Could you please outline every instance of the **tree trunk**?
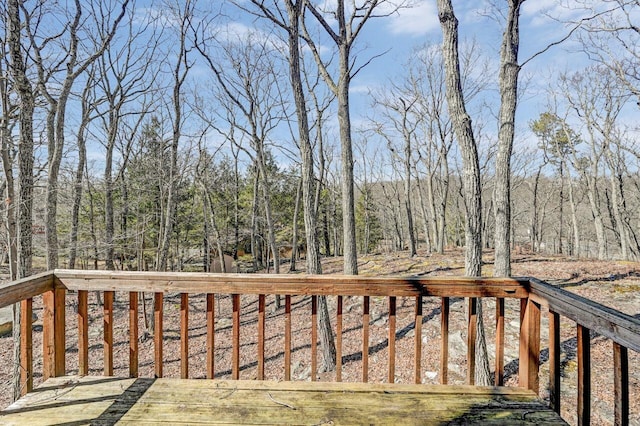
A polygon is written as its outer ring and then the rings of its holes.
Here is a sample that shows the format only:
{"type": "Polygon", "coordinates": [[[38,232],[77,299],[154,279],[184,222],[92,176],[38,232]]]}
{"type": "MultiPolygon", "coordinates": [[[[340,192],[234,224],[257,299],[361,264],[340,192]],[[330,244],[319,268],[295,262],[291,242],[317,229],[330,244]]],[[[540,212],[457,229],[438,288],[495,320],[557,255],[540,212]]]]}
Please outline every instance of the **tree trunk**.
{"type": "MultiPolygon", "coordinates": [[[[18,155],[17,244],[17,269],[16,278],[23,278],[32,274],[32,226],[33,182],[34,147],[33,132],[33,119],[35,104],[33,89],[26,73],[26,65],[22,53],[20,11],[20,2],[16,0],[9,0],[7,4],[8,24],[8,31],[7,35],[11,61],[10,68],[19,100],[19,107],[20,137],[18,155]]],[[[13,371],[14,383],[14,398],[18,398],[20,391],[19,381],[20,373],[20,347],[19,342],[21,338],[19,321],[14,323],[14,367],[13,371]]],[[[14,309],[14,319],[19,319],[20,309],[18,305],[14,309]]]]}
{"type": "Polygon", "coordinates": [[[518,61],[519,35],[519,20],[520,6],[523,0],[509,0],[506,26],[503,37],[501,52],[501,65],[499,79],[501,98],[499,117],[499,137],[495,168],[496,172],[496,181],[494,193],[495,209],[495,234],[494,239],[495,253],[494,277],[506,277],[511,275],[511,258],[510,247],[511,225],[511,157],[514,137],[515,123],[515,116],[517,105],[517,95],[518,76],[520,68],[518,61]]]}
{"type": "MultiPolygon", "coordinates": [[[[455,133],[461,149],[463,162],[463,192],[466,216],[465,241],[465,275],[470,276],[481,276],[482,254],[482,213],[480,171],[477,147],[473,133],[471,119],[466,110],[462,89],[458,51],[458,21],[454,13],[451,0],[438,0],[439,17],[443,34],[443,56],[445,67],[445,77],[447,92],[447,102],[455,133]]],[[[486,347],[482,347],[485,342],[482,315],[477,315],[478,335],[476,345],[480,346],[480,350],[476,349],[476,355],[481,358],[476,366],[475,375],[477,385],[490,385],[483,381],[491,375],[486,369],[489,363],[482,357],[486,356],[486,347]]],[[[483,307],[479,306],[478,311],[482,312],[483,307]]],[[[477,299],[479,305],[482,299],[477,299]]]]}

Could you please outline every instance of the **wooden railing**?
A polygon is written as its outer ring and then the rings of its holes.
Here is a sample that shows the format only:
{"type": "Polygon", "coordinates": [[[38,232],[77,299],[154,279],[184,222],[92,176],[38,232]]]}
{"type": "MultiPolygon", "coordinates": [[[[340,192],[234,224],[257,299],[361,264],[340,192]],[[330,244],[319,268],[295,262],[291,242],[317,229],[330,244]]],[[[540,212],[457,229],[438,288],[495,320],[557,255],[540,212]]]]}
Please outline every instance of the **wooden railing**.
{"type": "Polygon", "coordinates": [[[284,380],[292,380],[292,296],[302,296],[311,298],[311,370],[310,379],[316,380],[318,369],[317,345],[318,339],[318,297],[335,296],[335,327],[337,364],[335,380],[342,381],[344,348],[343,303],[346,297],[362,297],[362,382],[368,382],[370,343],[370,298],[388,298],[388,381],[393,383],[396,376],[396,315],[398,298],[413,299],[414,358],[413,381],[421,384],[423,298],[438,298],[440,306],[440,356],[439,375],[441,385],[448,382],[450,304],[459,298],[468,298],[467,327],[467,384],[474,384],[476,324],[476,298],[495,298],[495,385],[504,385],[505,299],[520,300],[519,358],[518,373],[519,385],[538,393],[540,385],[541,309],[549,310],[549,398],[551,407],[560,414],[560,316],[577,323],[577,353],[578,375],[577,424],[589,424],[591,418],[590,329],[613,342],[615,423],[623,425],[629,422],[629,349],[640,352],[640,321],[624,314],[535,279],[527,278],[507,279],[435,277],[431,278],[404,278],[344,276],[258,275],[84,271],[56,270],[0,286],[0,307],[21,302],[21,379],[23,394],[33,390],[33,298],[42,294],[43,314],[42,379],[65,375],[66,329],[65,309],[68,298],[77,297],[78,374],[89,374],[89,315],[88,292],[101,292],[103,296],[103,374],[114,375],[114,292],[128,294],[128,317],[129,375],[136,378],[139,373],[139,293],[154,294],[154,375],[163,377],[164,353],[164,299],[169,294],[180,294],[180,377],[189,378],[189,298],[196,294],[206,294],[206,378],[215,377],[216,319],[215,300],[223,295],[231,295],[231,379],[239,379],[241,368],[241,295],[257,295],[257,328],[256,379],[265,379],[265,331],[267,294],[284,296],[284,319],[283,372],[284,380]]]}

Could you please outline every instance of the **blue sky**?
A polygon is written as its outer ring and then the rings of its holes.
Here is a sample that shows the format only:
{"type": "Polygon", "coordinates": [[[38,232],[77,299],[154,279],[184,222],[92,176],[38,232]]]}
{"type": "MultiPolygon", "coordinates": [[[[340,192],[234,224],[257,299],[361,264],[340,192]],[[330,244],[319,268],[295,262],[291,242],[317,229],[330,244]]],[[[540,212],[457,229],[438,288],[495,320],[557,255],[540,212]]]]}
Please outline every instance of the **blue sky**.
{"type": "MultiPolygon", "coordinates": [[[[438,46],[442,37],[435,0],[413,0],[414,7],[402,9],[388,17],[372,19],[366,26],[356,48],[361,63],[376,55],[387,52],[361,71],[352,82],[351,91],[352,121],[356,130],[359,123],[365,121],[371,110],[371,101],[367,92],[381,87],[404,72],[403,66],[414,48],[429,42],[438,46]]],[[[528,122],[546,110],[546,91],[551,78],[559,72],[577,70],[587,65],[587,59],[576,40],[568,40],[561,45],[554,47],[527,64],[521,72],[521,85],[526,88],[520,101],[517,118],[516,150],[523,146],[535,146],[537,142],[528,131],[528,122]]],[[[568,26],[561,21],[577,20],[584,15],[584,11],[576,8],[577,0],[529,0],[524,3],[521,15],[521,32],[520,57],[522,62],[548,45],[561,39],[568,33],[568,26]]],[[[453,2],[459,21],[461,42],[476,39],[495,77],[485,95],[493,110],[497,111],[498,103],[497,83],[500,45],[502,36],[503,22],[493,17],[497,14],[491,11],[488,1],[474,1],[459,0],[453,2]]],[[[230,33],[242,33],[253,30],[256,25],[254,19],[229,8],[226,23],[230,33]]],[[[199,83],[213,85],[214,78],[205,67],[194,67],[191,78],[199,83]]],[[[497,126],[491,118],[484,117],[485,131],[490,138],[495,137],[497,126]]],[[[222,143],[221,136],[211,133],[211,141],[213,145],[222,143]]],[[[337,120],[334,113],[332,128],[337,129],[337,120]]],[[[497,0],[498,5],[503,6],[506,2],[497,0]]],[[[324,49],[333,49],[328,43],[324,49]]],[[[290,137],[284,132],[282,138],[290,137]]],[[[215,6],[225,3],[210,3],[215,6]]],[[[101,154],[96,153],[98,162],[101,154]]]]}

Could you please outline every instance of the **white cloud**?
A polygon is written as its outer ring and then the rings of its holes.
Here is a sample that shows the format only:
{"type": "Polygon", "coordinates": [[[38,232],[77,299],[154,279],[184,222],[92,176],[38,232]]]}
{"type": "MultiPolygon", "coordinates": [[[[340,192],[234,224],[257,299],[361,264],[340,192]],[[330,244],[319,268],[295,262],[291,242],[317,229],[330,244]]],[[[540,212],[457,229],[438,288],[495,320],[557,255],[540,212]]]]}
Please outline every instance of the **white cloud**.
{"type": "Polygon", "coordinates": [[[389,23],[390,31],[394,34],[407,34],[413,36],[421,36],[433,31],[439,29],[439,21],[437,8],[435,2],[427,0],[420,0],[413,3],[414,7],[400,9],[389,17],[389,23]]]}

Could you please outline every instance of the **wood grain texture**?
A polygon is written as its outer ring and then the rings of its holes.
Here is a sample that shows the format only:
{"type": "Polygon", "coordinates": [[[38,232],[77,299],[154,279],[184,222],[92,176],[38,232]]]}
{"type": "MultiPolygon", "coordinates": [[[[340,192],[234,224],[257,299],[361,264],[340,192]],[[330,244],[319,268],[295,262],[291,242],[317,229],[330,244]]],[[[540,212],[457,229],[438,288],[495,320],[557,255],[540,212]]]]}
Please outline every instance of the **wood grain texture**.
{"type": "Polygon", "coordinates": [[[32,323],[33,319],[33,298],[28,298],[22,301],[21,300],[20,323],[20,395],[23,396],[33,390],[33,327],[32,323]]]}
{"type": "Polygon", "coordinates": [[[240,371],[240,330],[241,300],[239,294],[233,294],[232,297],[232,379],[237,380],[239,379],[240,371]]]}
{"type": "Polygon", "coordinates": [[[285,299],[285,309],[284,352],[284,373],[285,381],[291,380],[291,331],[292,327],[291,318],[291,296],[286,294],[285,299]]]}
{"type": "Polygon", "coordinates": [[[362,342],[362,382],[364,383],[368,382],[368,377],[369,349],[369,336],[370,306],[370,300],[369,296],[363,296],[363,313],[362,342]]]}
{"type": "Polygon", "coordinates": [[[163,312],[164,308],[163,297],[163,293],[154,293],[154,357],[155,377],[160,379],[163,375],[163,312]]]}
{"type": "Polygon", "coordinates": [[[629,376],[628,349],[614,342],[613,343],[614,375],[614,414],[615,424],[624,426],[629,425],[629,376]]]}
{"type": "Polygon", "coordinates": [[[504,350],[505,338],[504,334],[505,328],[504,322],[505,308],[505,300],[500,298],[496,300],[496,323],[495,346],[496,350],[495,359],[495,377],[494,384],[501,387],[504,383],[504,350]]]}
{"type": "Polygon", "coordinates": [[[521,323],[520,334],[519,373],[519,386],[526,388],[538,393],[539,387],[539,378],[538,374],[539,370],[540,348],[540,306],[529,298],[524,307],[523,319],[521,323]]]}
{"type": "Polygon", "coordinates": [[[466,386],[447,386],[347,383],[197,380],[165,379],[118,379],[102,377],[81,377],[69,376],[49,380],[36,392],[30,394],[0,413],[0,423],[37,425],[48,424],[111,424],[128,425],[151,424],[256,424],[271,425],[294,424],[391,424],[413,425],[436,424],[486,424],[490,425],[521,424],[566,425],[559,416],[539,401],[533,393],[519,388],[478,388],[466,386]]]}
{"type": "Polygon", "coordinates": [[[420,384],[422,380],[421,375],[422,344],[422,322],[423,312],[422,297],[418,296],[415,301],[415,307],[414,328],[415,332],[414,339],[414,380],[416,384],[420,384]]]}
{"type": "Polygon", "coordinates": [[[395,383],[395,368],[396,346],[396,315],[397,301],[395,297],[389,297],[389,313],[388,348],[389,352],[388,361],[388,377],[387,379],[388,383],[395,383]]]}
{"type": "Polygon", "coordinates": [[[336,315],[336,381],[341,383],[342,379],[342,369],[343,335],[342,337],[343,329],[343,296],[337,296],[336,315]]]}
{"type": "Polygon", "coordinates": [[[87,375],[89,370],[89,358],[88,353],[89,349],[88,330],[88,325],[89,321],[88,314],[88,291],[80,290],[77,295],[78,299],[78,311],[77,315],[78,329],[78,360],[79,374],[82,376],[87,375]]]}
{"type": "Polygon", "coordinates": [[[105,291],[103,301],[103,371],[105,376],[113,376],[113,324],[114,314],[113,310],[114,304],[114,291],[105,291]]]}
{"type": "Polygon", "coordinates": [[[529,285],[532,299],[551,310],[608,338],[636,352],[640,352],[640,320],[588,299],[533,278],[529,278],[529,285]]]}
{"type": "Polygon", "coordinates": [[[317,296],[312,296],[311,301],[311,366],[311,381],[317,381],[317,358],[318,326],[318,300],[317,296]]]}
{"type": "Polygon", "coordinates": [[[578,368],[577,369],[578,378],[577,395],[577,424],[581,426],[584,425],[590,425],[591,409],[591,366],[590,343],[590,330],[579,324],[577,326],[577,345],[576,352],[578,368]]]}
{"type": "Polygon", "coordinates": [[[448,362],[449,330],[450,301],[448,297],[443,297],[441,300],[441,337],[440,360],[440,384],[445,385],[448,383],[448,362]]]}
{"type": "Polygon", "coordinates": [[[39,295],[54,289],[54,273],[50,272],[45,272],[11,282],[0,284],[0,308],[6,307],[22,301],[39,295]]]}
{"type": "Polygon", "coordinates": [[[215,375],[215,304],[214,306],[215,298],[214,294],[207,294],[206,299],[206,315],[207,329],[206,346],[207,356],[206,360],[207,370],[207,379],[213,379],[215,375]]]}
{"type": "Polygon", "coordinates": [[[549,311],[549,374],[550,378],[549,383],[549,400],[550,406],[556,413],[560,414],[561,402],[561,352],[560,343],[560,316],[557,312],[549,311]]]}
{"type": "Polygon", "coordinates": [[[57,282],[68,289],[140,291],[190,293],[261,294],[349,296],[387,296],[406,297],[425,296],[448,297],[505,297],[522,298],[527,297],[527,279],[455,277],[376,277],[333,275],[249,274],[174,273],[146,272],[96,271],[54,270],[57,282]]]}
{"type": "Polygon", "coordinates": [[[129,295],[129,377],[138,377],[139,350],[138,343],[138,319],[139,307],[138,309],[139,298],[137,292],[130,292],[129,295]]]}
{"type": "Polygon", "coordinates": [[[477,328],[477,298],[473,297],[468,299],[467,307],[468,311],[467,316],[467,374],[466,383],[469,385],[475,385],[476,348],[477,328]]]}
{"type": "Polygon", "coordinates": [[[185,379],[189,377],[189,303],[188,294],[183,293],[179,296],[181,297],[180,312],[180,364],[181,378],[185,379]]]}
{"type": "Polygon", "coordinates": [[[257,326],[258,330],[257,355],[257,376],[258,380],[264,380],[265,356],[265,309],[266,299],[265,295],[259,295],[258,304],[258,322],[257,326]]]}

